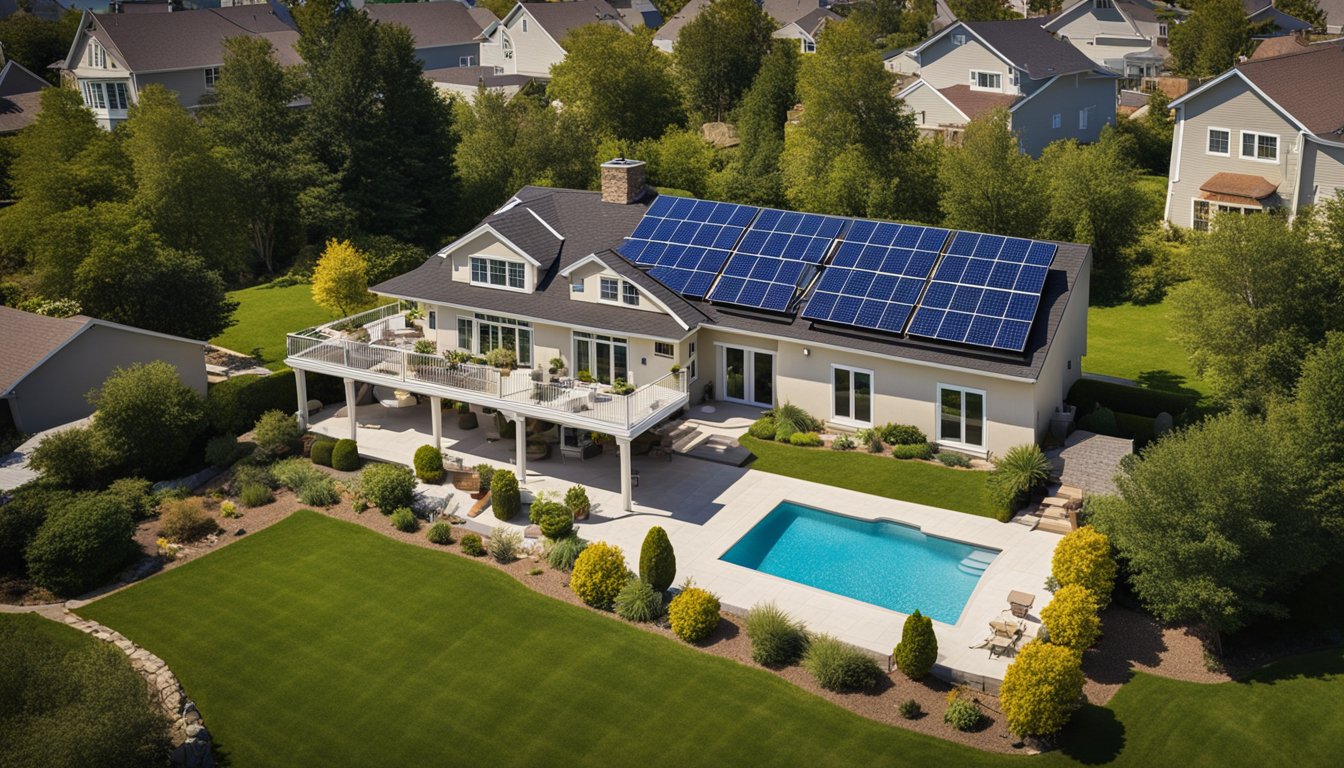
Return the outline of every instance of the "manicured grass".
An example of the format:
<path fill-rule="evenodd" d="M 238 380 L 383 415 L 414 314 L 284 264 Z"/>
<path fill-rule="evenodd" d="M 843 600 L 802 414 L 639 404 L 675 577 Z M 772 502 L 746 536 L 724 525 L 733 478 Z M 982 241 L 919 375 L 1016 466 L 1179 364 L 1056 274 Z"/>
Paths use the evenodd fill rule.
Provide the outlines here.
<path fill-rule="evenodd" d="M 94 642 L 83 633 L 62 624 L 51 621 L 35 614 L 0 614 L 0 625 L 3 629 L 4 644 L 12 643 L 14 647 L 20 646 L 46 645 L 60 652 L 67 652 L 81 648 Z M 0 648 L 7 647 L 0 643 Z"/>
<path fill-rule="evenodd" d="M 501 766 L 614 765 L 854 766 L 1001 765 L 1010 760 L 875 723 L 844 710 L 770 675 L 699 651 L 533 592 L 505 574 L 450 554 L 408 546 L 353 525 L 305 510 L 241 542 L 86 607 L 80 612 L 109 625 L 165 658 L 196 701 L 233 768 L 274 765 L 389 766 L 461 764 Z"/>
<path fill-rule="evenodd" d="M 885 497 L 990 517 L 995 515 L 986 490 L 987 473 L 952 469 L 923 462 L 897 460 L 890 457 L 867 454 L 861 450 L 840 452 L 827 449 L 803 448 L 743 436 L 740 443 L 757 456 L 750 468 Z"/>
<path fill-rule="evenodd" d="M 1173 338 L 1173 309 L 1168 302 L 1149 305 L 1126 304 L 1109 307 L 1090 307 L 1088 325 L 1088 353 L 1083 359 L 1083 371 L 1136 380 L 1141 385 L 1160 390 L 1194 392 L 1207 396 L 1208 386 L 1197 377 L 1184 350 Z"/>
<path fill-rule="evenodd" d="M 282 368 L 286 350 L 286 334 L 334 319 L 330 313 L 315 304 L 311 297 L 311 285 L 301 284 L 285 287 L 257 286 L 231 292 L 229 296 L 240 304 L 234 315 L 236 323 L 219 336 L 210 341 L 216 345 L 244 353 L 257 352 L 264 365 L 274 371 Z"/>

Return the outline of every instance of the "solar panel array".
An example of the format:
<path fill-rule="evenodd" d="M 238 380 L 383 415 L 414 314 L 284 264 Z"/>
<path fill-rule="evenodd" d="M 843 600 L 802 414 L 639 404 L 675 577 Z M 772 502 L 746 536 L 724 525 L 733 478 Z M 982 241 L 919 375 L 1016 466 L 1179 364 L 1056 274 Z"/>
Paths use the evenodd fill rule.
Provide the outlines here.
<path fill-rule="evenodd" d="M 709 300 L 778 312 L 788 311 L 798 292 L 811 281 L 847 220 L 838 217 L 763 209 L 752 223 L 728 261 L 723 274 L 709 296 Z"/>
<path fill-rule="evenodd" d="M 947 239 L 948 230 L 858 219 L 844 236 L 802 313 L 803 318 L 895 333 L 902 332 Z"/>
<path fill-rule="evenodd" d="M 908 328 L 908 334 L 937 340 L 1020 352 L 1024 349 L 1039 302 L 1047 273 L 1057 248 L 1055 244 L 993 235 L 958 232 L 938 267 Z"/>
<path fill-rule="evenodd" d="M 649 269 L 649 273 L 674 291 L 693 298 L 704 298 L 743 232 L 759 211 L 756 207 L 662 195 L 654 201 L 635 230 L 618 249 L 628 260 Z"/>

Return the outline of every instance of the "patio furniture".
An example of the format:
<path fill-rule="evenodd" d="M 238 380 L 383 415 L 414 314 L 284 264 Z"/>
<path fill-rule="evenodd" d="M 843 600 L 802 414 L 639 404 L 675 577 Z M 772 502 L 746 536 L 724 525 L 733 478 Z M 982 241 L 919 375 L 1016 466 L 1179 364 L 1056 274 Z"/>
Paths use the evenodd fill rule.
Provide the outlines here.
<path fill-rule="evenodd" d="M 1013 616 L 1020 618 L 1026 618 L 1029 610 L 1034 604 L 1035 595 L 1015 590 L 1011 590 L 1008 596 L 1008 602 Z"/>
<path fill-rule="evenodd" d="M 1025 623 L 1020 621 L 1013 621 L 1003 618 L 989 621 L 992 634 L 987 642 L 990 658 L 1000 657 L 1015 650 L 1017 644 L 1025 632 Z"/>

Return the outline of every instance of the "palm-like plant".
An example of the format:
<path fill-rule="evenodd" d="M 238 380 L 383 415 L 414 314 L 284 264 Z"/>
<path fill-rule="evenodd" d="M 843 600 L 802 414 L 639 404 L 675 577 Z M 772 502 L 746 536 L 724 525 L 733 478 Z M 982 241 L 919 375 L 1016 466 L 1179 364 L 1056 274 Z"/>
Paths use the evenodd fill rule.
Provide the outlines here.
<path fill-rule="evenodd" d="M 1045 484 L 1050 474 L 1050 463 L 1040 447 L 1034 444 L 1011 447 L 997 463 L 989 478 L 989 486 L 994 499 L 1010 514 L 1022 505 L 1033 491 Z"/>

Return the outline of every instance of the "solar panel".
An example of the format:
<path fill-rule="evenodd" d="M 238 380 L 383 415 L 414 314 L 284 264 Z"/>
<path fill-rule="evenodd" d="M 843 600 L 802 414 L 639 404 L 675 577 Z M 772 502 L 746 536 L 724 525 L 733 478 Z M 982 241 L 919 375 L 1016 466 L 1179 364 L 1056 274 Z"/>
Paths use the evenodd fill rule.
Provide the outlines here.
<path fill-rule="evenodd" d="M 763 209 L 746 231 L 708 298 L 713 301 L 779 312 L 787 312 L 798 291 L 810 282 L 847 220 L 838 217 Z"/>
<path fill-rule="evenodd" d="M 617 250 L 627 259 L 642 267 L 674 291 L 693 298 L 703 298 L 726 261 L 734 245 L 760 209 L 748 206 L 663 195 L 655 199 L 634 231 Z"/>
<path fill-rule="evenodd" d="M 863 220 L 857 220 L 844 236 L 801 315 L 808 319 L 900 334 L 950 233 L 945 229 Z"/>
<path fill-rule="evenodd" d="M 1058 246 L 1051 243 L 958 231 L 950 244 L 910 322 L 908 335 L 1017 352 L 1023 351 L 1039 304 L 1046 277 Z"/>

